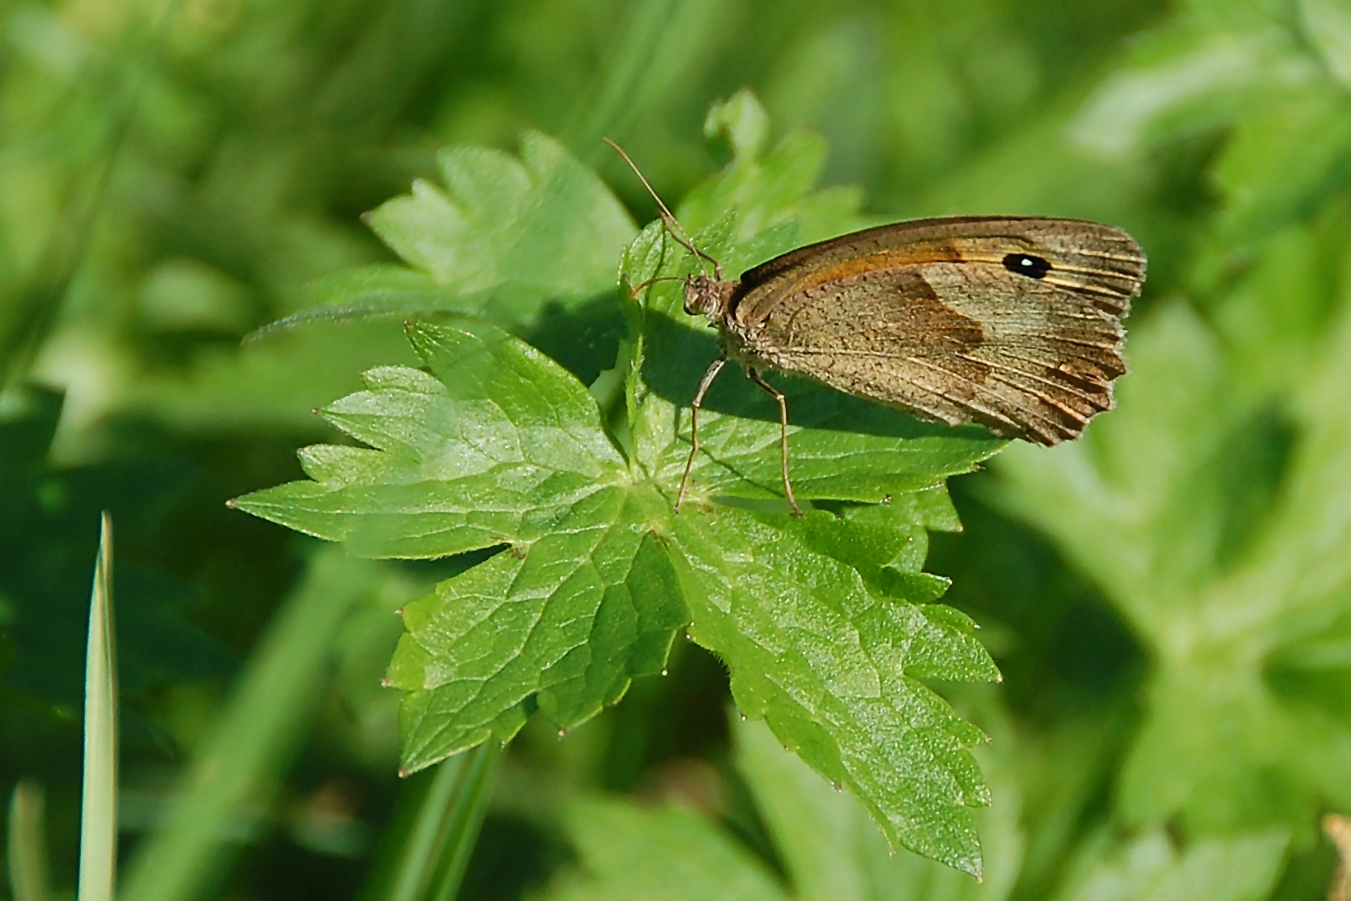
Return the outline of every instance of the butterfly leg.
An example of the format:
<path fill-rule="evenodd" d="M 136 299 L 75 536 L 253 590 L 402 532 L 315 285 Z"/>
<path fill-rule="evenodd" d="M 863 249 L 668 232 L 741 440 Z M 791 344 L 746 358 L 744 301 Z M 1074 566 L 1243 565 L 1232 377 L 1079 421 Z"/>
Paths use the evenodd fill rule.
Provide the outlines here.
<path fill-rule="evenodd" d="M 780 410 L 781 436 L 781 466 L 783 482 L 786 497 L 796 517 L 801 517 L 803 513 L 794 497 L 789 476 L 789 451 L 787 430 L 788 422 L 786 399 L 782 393 L 764 380 L 756 369 L 747 366 L 746 371 L 749 378 L 757 385 L 772 396 L 778 403 Z"/>
<path fill-rule="evenodd" d="M 703 377 L 691 405 L 692 447 L 684 470 L 675 505 L 675 511 L 678 515 L 685 496 L 693 463 L 700 447 L 698 433 L 698 414 L 706 394 L 714 380 L 727 362 L 727 356 L 722 356 L 712 363 Z"/>

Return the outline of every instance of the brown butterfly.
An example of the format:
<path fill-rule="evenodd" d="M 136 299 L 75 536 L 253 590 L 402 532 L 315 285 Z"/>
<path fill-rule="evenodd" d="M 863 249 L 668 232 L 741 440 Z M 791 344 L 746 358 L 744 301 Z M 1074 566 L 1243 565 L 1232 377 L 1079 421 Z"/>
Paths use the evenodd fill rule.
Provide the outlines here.
<path fill-rule="evenodd" d="M 787 407 L 784 395 L 761 377 L 761 368 L 798 373 L 845 392 L 952 425 L 977 422 L 997 434 L 1050 446 L 1079 436 L 1094 414 L 1113 408 L 1112 382 L 1128 370 L 1121 355 L 1124 333 L 1121 321 L 1145 279 L 1146 259 L 1136 242 L 1122 229 L 1083 220 L 993 216 L 924 219 L 871 228 L 793 250 L 726 281 L 717 262 L 695 248 L 658 197 L 667 228 L 679 243 L 714 266 L 714 274 L 685 277 L 685 311 L 706 316 L 719 328 L 722 354 L 706 371 L 692 403 L 692 447 L 676 501 L 679 511 L 699 447 L 698 412 L 710 386 L 729 358 L 740 361 L 752 381 L 775 398 L 780 408 L 782 468 L 785 497 L 799 516 L 788 473 Z"/>

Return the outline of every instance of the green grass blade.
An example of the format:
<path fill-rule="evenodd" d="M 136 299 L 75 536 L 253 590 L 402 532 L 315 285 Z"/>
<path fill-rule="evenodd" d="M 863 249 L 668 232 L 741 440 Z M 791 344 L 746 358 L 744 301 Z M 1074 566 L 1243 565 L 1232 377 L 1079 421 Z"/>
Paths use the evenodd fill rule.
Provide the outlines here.
<path fill-rule="evenodd" d="M 438 766 L 434 779 L 424 794 L 415 820 L 408 834 L 406 850 L 392 879 L 392 887 L 386 897 L 391 901 L 421 901 L 425 899 L 448 901 L 456 896 L 482 824 L 504 753 L 499 742 L 489 741 L 471 750 L 450 758 Z"/>
<path fill-rule="evenodd" d="M 112 527 L 110 515 L 105 511 L 102 517 L 101 532 L 92 593 L 86 663 L 85 694 L 84 747 L 80 856 L 77 897 L 82 901 L 112 901 L 116 871 L 117 821 L 117 688 L 111 578 L 112 556 Z"/>
<path fill-rule="evenodd" d="M 433 875 L 444 828 L 446 810 L 453 801 L 468 754 L 462 754 L 448 759 L 438 766 L 432 782 L 425 792 L 414 823 L 408 837 L 407 850 L 395 878 L 394 884 L 389 896 L 390 901 L 417 901 L 423 897 Z"/>
<path fill-rule="evenodd" d="M 469 758 L 455 803 L 451 810 L 442 846 L 444 853 L 443 865 L 434 890 L 429 897 L 438 901 L 452 901 L 457 895 L 483 822 L 504 754 L 502 745 L 496 742 L 488 741 L 464 755 Z"/>
<path fill-rule="evenodd" d="M 14 901 L 47 901 L 49 894 L 48 864 L 44 835 L 44 794 L 40 784 L 30 779 L 23 779 L 16 785 L 9 810 L 7 853 L 10 882 Z"/>

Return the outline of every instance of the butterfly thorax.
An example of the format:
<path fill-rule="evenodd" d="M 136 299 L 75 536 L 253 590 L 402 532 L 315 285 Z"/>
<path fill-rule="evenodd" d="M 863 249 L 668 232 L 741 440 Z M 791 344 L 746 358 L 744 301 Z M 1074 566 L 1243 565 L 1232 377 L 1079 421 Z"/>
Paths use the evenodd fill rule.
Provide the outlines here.
<path fill-rule="evenodd" d="M 723 323 L 729 315 L 732 300 L 741 282 L 734 280 L 722 280 L 706 275 L 699 275 L 688 278 L 685 283 L 684 309 L 688 315 L 704 315 L 714 323 Z"/>

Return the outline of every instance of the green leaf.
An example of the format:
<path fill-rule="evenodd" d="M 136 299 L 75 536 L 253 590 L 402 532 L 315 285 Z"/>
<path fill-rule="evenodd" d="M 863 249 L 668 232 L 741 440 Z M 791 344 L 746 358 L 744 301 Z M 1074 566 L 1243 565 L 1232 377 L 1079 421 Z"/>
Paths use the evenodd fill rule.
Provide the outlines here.
<path fill-rule="evenodd" d="M 720 222 L 721 239 L 698 245 L 716 256 L 725 251 L 722 261 L 730 269 L 735 265 L 752 265 L 803 243 L 823 239 L 860 227 L 858 212 L 862 194 L 854 188 L 815 189 L 826 159 L 827 145 L 821 136 L 807 132 L 793 132 L 767 154 L 762 154 L 768 132 L 767 116 L 755 96 L 744 89 L 725 102 L 712 107 L 705 121 L 705 134 L 724 138 L 734 151 L 734 163 L 690 191 L 676 211 L 684 226 L 696 231 Z M 723 218 L 734 209 L 736 215 L 726 222 Z M 763 241 L 771 235 L 768 247 Z"/>
<path fill-rule="evenodd" d="M 1207 901 L 1258 901 L 1268 897 L 1281 871 L 1289 838 L 1283 829 L 1202 841 L 1179 853 L 1164 832 L 1149 832 L 1121 846 L 1094 863 L 1071 877 L 1071 884 L 1060 897 L 1060 901 L 1193 901 L 1202 887 Z"/>
<path fill-rule="evenodd" d="M 658 541 L 642 530 L 641 509 L 613 510 L 609 504 L 625 502 L 618 489 L 589 509 L 576 509 L 558 524 L 558 531 L 532 542 L 526 550 L 504 552 L 439 586 L 435 594 L 405 608 L 406 634 L 389 667 L 389 684 L 410 692 L 401 713 L 405 768 L 416 769 L 488 739 L 508 740 L 523 724 L 534 707 L 563 730 L 580 724 L 623 696 L 633 675 L 656 674 L 663 669 L 676 630 L 688 621 L 669 562 Z"/>
<path fill-rule="evenodd" d="M 717 354 L 710 336 L 688 323 L 675 290 L 652 290 L 645 303 L 627 306 L 630 331 L 617 373 L 625 377 L 622 455 L 591 392 L 539 351 L 487 325 L 415 326 L 408 333 L 427 371 L 388 366 L 365 373 L 367 389 L 329 406 L 322 415 L 366 447 L 315 447 L 301 453 L 310 479 L 242 497 L 238 507 L 372 556 L 427 558 L 492 549 L 497 552 L 405 609 L 406 628 L 387 680 L 407 692 L 401 714 L 404 768 L 416 769 L 487 740 L 508 740 L 536 709 L 561 730 L 572 728 L 621 698 L 633 676 L 661 671 L 678 629 L 722 656 L 733 673 L 733 694 L 744 713 L 767 719 L 778 735 L 832 782 L 851 787 L 893 842 L 978 875 L 982 863 L 969 807 L 985 804 L 989 794 L 969 749 L 984 738 L 919 679 L 990 680 L 999 676 L 963 613 L 935 604 L 948 582 L 921 571 L 928 529 L 958 527 L 941 480 L 970 470 L 1005 444 L 979 428 L 950 430 L 807 383 L 789 386 L 793 477 L 799 497 L 830 502 L 799 522 L 782 505 L 778 417 L 748 385 L 730 379 L 708 399 L 707 451 L 696 461 L 690 505 L 676 517 L 673 507 L 690 445 L 679 425 L 702 367 Z M 759 262 L 809 235 L 823 236 L 852 224 L 852 195 L 810 193 L 822 156 L 818 140 L 796 136 L 759 159 L 742 158 L 694 194 L 713 224 L 697 239 L 729 260 Z M 625 252 L 623 276 L 630 283 L 687 271 L 692 262 L 651 226 Z M 715 497 L 763 507 L 762 513 L 709 502 Z M 407 221 L 409 242 L 423 241 L 416 217 Z"/>
<path fill-rule="evenodd" d="M 660 672 L 675 631 L 688 620 L 654 533 L 668 512 L 652 488 L 635 484 L 601 427 L 599 409 L 586 388 L 534 349 L 488 326 L 410 328 L 411 341 L 435 377 L 417 370 L 390 367 L 366 373 L 369 390 L 344 399 L 324 413 L 331 422 L 376 449 L 321 446 L 302 455 L 312 482 L 299 482 L 256 493 L 235 503 L 242 509 L 332 540 L 344 540 L 353 551 L 369 556 L 430 558 L 510 544 L 509 550 L 439 586 L 435 594 L 405 608 L 406 634 L 391 664 L 389 683 L 410 692 L 403 707 L 404 767 L 415 770 L 494 736 L 505 741 L 523 724 L 528 709 L 537 706 L 561 728 L 571 728 L 622 697 L 631 674 Z"/>
<path fill-rule="evenodd" d="M 798 898 L 804 901 L 860 901 L 890 899 L 909 901 L 957 901 L 962 898 L 994 901 L 1008 897 L 1019 876 L 1023 844 L 1019 816 L 1019 785 L 1010 766 L 1016 750 L 1012 730 L 1002 729 L 998 741 L 982 754 L 994 784 L 997 802 L 979 815 L 989 863 L 983 883 L 913 855 L 896 855 L 871 823 L 867 811 L 849 793 L 834 791 L 797 758 L 786 752 L 771 731 L 757 722 L 735 721 L 733 727 L 736 766 L 749 784 L 758 810 Z"/>
<path fill-rule="evenodd" d="M 571 376 L 534 349 L 488 326 L 410 327 L 409 338 L 433 375 L 399 366 L 371 370 L 363 377 L 369 389 L 332 404 L 322 415 L 336 426 L 375 449 L 321 445 L 302 453 L 302 463 L 314 482 L 297 482 L 255 493 L 237 502 L 240 508 L 325 539 L 346 541 L 354 552 L 371 557 L 433 558 L 520 541 L 532 541 L 555 530 L 570 506 L 590 501 L 604 504 L 627 474 L 621 457 L 604 434 L 596 401 Z"/>
<path fill-rule="evenodd" d="M 969 749 L 985 738 L 916 678 L 923 676 L 967 680 L 996 678 L 995 666 L 969 634 L 939 616 L 928 618 L 923 607 L 871 595 L 859 574 L 840 562 L 813 552 L 804 539 L 830 514 L 816 513 L 799 522 L 730 511 L 680 517 L 675 527 L 685 559 L 677 563 L 692 615 L 690 638 L 722 656 L 731 670 L 733 695 L 742 714 L 767 721 L 779 739 L 832 782 L 849 787 L 877 819 L 890 841 L 977 875 L 982 867 L 970 808 L 988 803 L 988 791 Z"/>
<path fill-rule="evenodd" d="M 368 215 L 368 224 L 417 274 L 393 274 L 385 267 L 361 270 L 325 281 L 319 289 L 331 312 L 340 315 L 372 311 L 409 313 L 435 309 L 468 312 L 481 310 L 505 322 L 521 321 L 534 313 L 545 299 L 570 305 L 611 289 L 615 257 L 634 234 L 632 219 L 600 180 L 553 139 L 530 131 L 522 138 L 520 159 L 486 148 L 463 146 L 443 150 L 438 157 L 444 187 L 416 180 L 410 194 L 387 201 Z"/>
<path fill-rule="evenodd" d="M 429 273 L 391 264 L 373 264 L 344 271 L 318 279 L 308 286 L 309 298 L 317 304 L 264 327 L 254 335 L 259 337 L 297 325 L 318 321 L 337 321 L 412 314 L 471 308 L 484 298 L 463 294 L 454 288 L 439 284 Z"/>
<path fill-rule="evenodd" d="M 759 156 L 768 138 L 769 128 L 768 115 L 753 93 L 743 88 L 726 101 L 713 105 L 705 119 L 704 132 L 707 138 L 724 138 L 738 159 L 755 159 Z"/>

